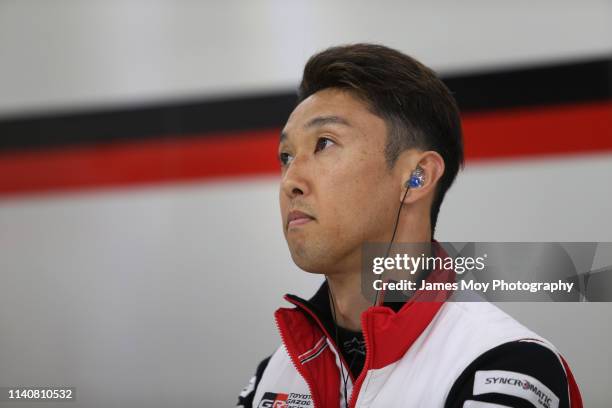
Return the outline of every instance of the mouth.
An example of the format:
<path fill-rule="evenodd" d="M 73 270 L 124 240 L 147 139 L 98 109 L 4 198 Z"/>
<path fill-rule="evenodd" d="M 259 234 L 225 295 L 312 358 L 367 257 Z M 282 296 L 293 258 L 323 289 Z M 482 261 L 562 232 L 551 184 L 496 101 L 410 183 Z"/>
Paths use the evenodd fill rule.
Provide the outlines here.
<path fill-rule="evenodd" d="M 315 219 L 315 218 L 303 212 L 294 210 L 289 213 L 287 219 L 287 226 L 286 224 L 287 229 L 294 227 L 298 227 L 306 224 Z"/>

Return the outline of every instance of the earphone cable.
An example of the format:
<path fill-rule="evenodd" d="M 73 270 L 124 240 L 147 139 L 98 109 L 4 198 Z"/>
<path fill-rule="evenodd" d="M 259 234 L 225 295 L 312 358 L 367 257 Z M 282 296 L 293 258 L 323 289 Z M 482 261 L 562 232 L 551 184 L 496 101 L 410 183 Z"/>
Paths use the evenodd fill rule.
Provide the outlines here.
<path fill-rule="evenodd" d="M 385 257 L 386 258 L 388 257 L 394 240 L 397 230 L 400 216 L 402 208 L 403 208 L 404 201 L 411 187 L 407 186 L 406 190 L 403 197 L 397 212 L 397 214 L 391 239 L 390 241 L 386 252 Z M 378 299 L 378 295 L 379 291 L 376 291 L 375 298 L 373 303 L 372 306 L 376 306 Z"/>
<path fill-rule="evenodd" d="M 329 294 L 332 305 L 331 304 L 332 315 L 335 331 L 335 343 L 339 353 L 341 353 L 339 342 L 338 330 L 338 326 L 336 318 L 335 305 L 334 297 L 329 284 L 329 281 L 325 275 L 326 282 L 327 280 Z M 407 187 L 399 207 L 396 218 L 391 239 L 385 255 L 385 259 L 389 255 L 397 230 L 400 216 L 404 201 L 410 189 L 408 184 Z M 340 371 L 344 392 L 345 408 L 348 408 L 348 404 L 347 385 L 350 374 L 348 371 L 345 378 L 343 367 Z M 378 292 L 377 290 L 372 306 L 376 305 L 378 298 Z M 355 355 L 354 354 L 348 370 L 350 370 L 355 359 Z M 366 383 L 364 390 L 368 388 Z M 339 361 L 341 361 L 339 354 Z"/>

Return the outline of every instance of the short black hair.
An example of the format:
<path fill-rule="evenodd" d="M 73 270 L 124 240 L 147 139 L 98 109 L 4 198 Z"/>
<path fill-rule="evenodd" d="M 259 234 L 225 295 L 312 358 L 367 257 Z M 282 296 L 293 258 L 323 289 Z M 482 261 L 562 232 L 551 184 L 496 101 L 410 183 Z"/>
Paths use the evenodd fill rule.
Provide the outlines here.
<path fill-rule="evenodd" d="M 394 49 L 381 45 L 360 43 L 329 48 L 312 56 L 306 64 L 298 91 L 298 104 L 311 95 L 323 89 L 334 88 L 348 90 L 364 101 L 373 112 L 385 120 L 389 130 L 385 154 L 389 169 L 393 167 L 400 153 L 409 147 L 437 151 L 444 158 L 445 170 L 438 183 L 432 205 L 430 218 L 432 237 L 434 232 L 441 204 L 446 193 L 454 181 L 464 161 L 461 121 L 458 106 L 450 91 L 432 70 L 413 58 Z"/>

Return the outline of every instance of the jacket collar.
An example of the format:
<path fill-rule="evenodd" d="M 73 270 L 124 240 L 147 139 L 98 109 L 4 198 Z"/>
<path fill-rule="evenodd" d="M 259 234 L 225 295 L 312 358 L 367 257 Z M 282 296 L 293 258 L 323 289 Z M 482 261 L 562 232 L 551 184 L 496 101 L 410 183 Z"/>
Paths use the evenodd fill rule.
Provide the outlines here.
<path fill-rule="evenodd" d="M 364 336 L 368 335 L 371 339 L 376 337 L 378 346 L 369 353 L 375 356 L 374 360 L 380 362 L 374 368 L 379 368 L 388 364 L 389 350 L 397 350 L 397 353 L 391 353 L 391 360 L 404 354 L 410 346 L 429 324 L 441 306 L 451 295 L 452 291 L 423 291 L 419 290 L 411 298 L 407 298 L 402 301 L 388 301 L 379 306 L 370 307 L 362 313 L 361 318 Z M 315 294 L 308 301 L 293 294 L 286 294 L 284 298 L 295 306 L 303 313 L 310 317 L 309 321 L 314 324 L 333 342 L 334 325 L 329 298 L 329 288 L 325 280 Z M 454 282 L 455 274 L 451 271 L 433 271 L 424 279 L 429 282 Z M 382 359 L 377 358 L 380 354 L 377 349 L 385 350 Z"/>
<path fill-rule="evenodd" d="M 311 389 L 313 401 L 316 406 L 337 406 L 339 375 L 335 360 L 334 354 L 347 366 L 339 350 L 333 353 L 322 346 L 321 339 L 326 339 L 335 346 L 331 335 L 334 331 L 329 300 L 327 283 L 325 281 L 309 301 L 288 293 L 284 298 L 297 308 L 281 308 L 276 311 L 275 317 L 283 342 L 294 365 Z M 445 301 L 452 293 L 448 291 L 418 291 L 404 302 L 386 302 L 381 306 L 372 306 L 362 313 L 361 320 L 366 349 L 366 362 L 358 379 L 350 378 L 354 383 L 351 403 L 353 407 L 362 383 L 368 370 L 381 368 L 398 361 L 407 351 L 432 321 Z M 434 270 L 425 278 L 429 282 L 454 282 L 455 276 L 454 271 Z M 437 256 L 446 256 L 444 250 L 434 241 Z M 329 380 L 322 383 L 315 382 L 314 378 L 326 378 Z M 310 354 L 320 356 L 315 359 L 310 358 Z M 308 355 L 308 361 L 300 358 Z"/>
<path fill-rule="evenodd" d="M 287 294 L 283 297 L 291 303 L 309 312 L 309 314 L 316 316 L 328 333 L 333 333 L 335 328 L 330 305 L 329 288 L 327 280 L 324 280 L 318 290 L 310 299 L 306 300 L 298 296 L 291 294 Z M 383 302 L 382 307 L 390 309 L 394 313 L 400 313 L 408 301 L 432 301 L 432 295 L 443 301 L 449 297 L 450 293 L 417 292 L 411 299 L 411 297 L 398 294 L 393 294 L 396 299 Z M 417 287 L 420 286 L 420 282 L 423 280 L 434 282 L 454 282 L 454 272 L 448 273 L 437 271 L 433 275 L 430 270 L 421 273 L 417 280 Z M 448 255 L 436 240 L 432 240 L 434 251 L 439 257 Z M 370 311 L 374 307 L 371 307 L 363 313 Z M 425 300 L 424 296 L 428 297 Z"/>
<path fill-rule="evenodd" d="M 335 329 L 330 302 L 328 282 L 325 280 L 314 295 L 310 299 L 306 300 L 298 296 L 290 294 L 285 294 L 285 299 L 299 307 L 305 310 L 307 309 L 310 313 L 316 316 L 328 333 L 333 334 Z M 383 306 L 388 308 L 397 313 L 399 312 L 408 299 L 408 296 L 401 301 L 390 301 L 384 302 Z"/>

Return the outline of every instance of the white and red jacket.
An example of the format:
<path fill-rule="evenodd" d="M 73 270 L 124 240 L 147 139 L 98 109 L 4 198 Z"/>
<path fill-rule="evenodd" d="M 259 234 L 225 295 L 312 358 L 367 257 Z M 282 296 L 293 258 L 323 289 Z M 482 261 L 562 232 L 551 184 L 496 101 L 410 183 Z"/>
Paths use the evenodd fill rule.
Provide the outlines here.
<path fill-rule="evenodd" d="M 453 300 L 419 301 L 419 293 L 400 307 L 380 306 L 368 308 L 361 316 L 362 327 L 366 348 L 365 364 L 358 378 L 353 378 L 342 355 L 335 345 L 329 323 L 324 323 L 327 304 L 315 306 L 313 299 L 325 300 L 328 288 L 325 282 L 315 297 L 309 301 L 288 294 L 284 298 L 296 307 L 277 309 L 275 316 L 283 344 L 260 366 L 256 375 L 239 398 L 239 405 L 258 407 L 344 407 L 346 397 L 350 407 L 463 407 L 467 408 L 504 407 L 582 408 L 581 396 L 569 367 L 552 344 L 523 326 L 489 302 L 461 302 Z M 349 378 L 345 396 L 340 371 Z"/>

